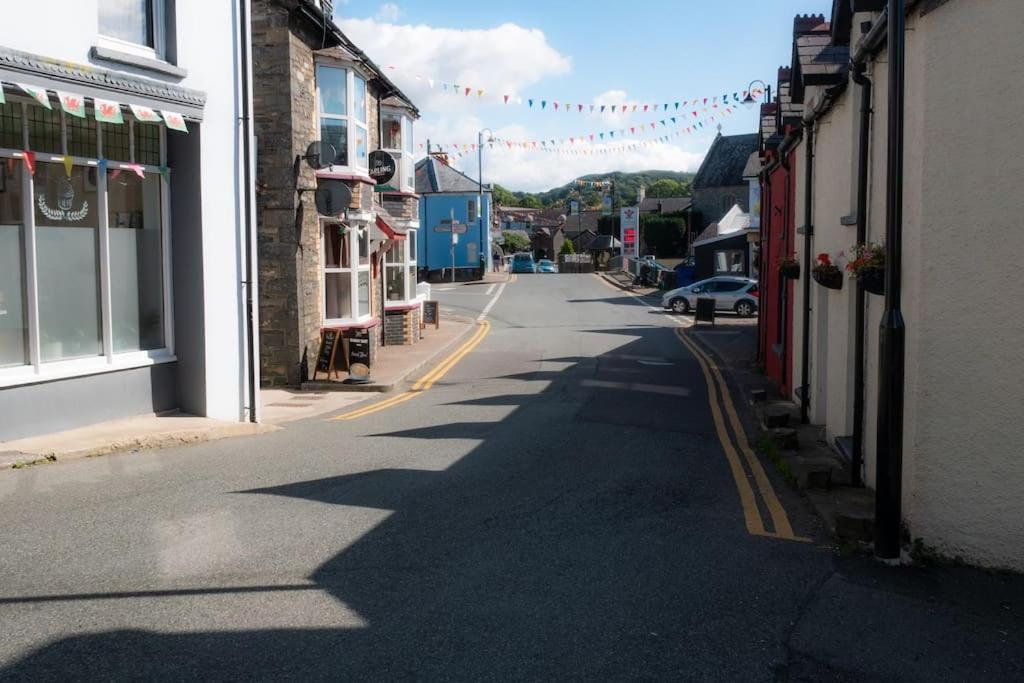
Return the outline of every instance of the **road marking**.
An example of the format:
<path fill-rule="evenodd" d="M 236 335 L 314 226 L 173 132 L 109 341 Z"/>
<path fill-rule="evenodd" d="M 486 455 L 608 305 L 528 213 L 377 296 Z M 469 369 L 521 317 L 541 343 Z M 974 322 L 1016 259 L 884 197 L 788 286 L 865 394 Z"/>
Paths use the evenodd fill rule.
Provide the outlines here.
<path fill-rule="evenodd" d="M 466 355 L 478 346 L 489 331 L 491 326 L 489 321 L 480 321 L 479 327 L 469 340 L 414 384 L 411 389 L 386 400 L 380 401 L 369 406 L 329 418 L 329 420 L 351 420 L 375 413 L 395 406 L 410 400 L 430 389 L 433 385 L 445 375 Z"/>
<path fill-rule="evenodd" d="M 498 283 L 492 283 L 487 289 L 485 292 L 485 295 L 491 295 L 496 287 Z"/>
<path fill-rule="evenodd" d="M 500 297 L 504 290 L 507 283 L 502 283 L 497 292 L 484 308 L 477 318 L 477 322 L 483 321 L 487 316 Z"/>
<path fill-rule="evenodd" d="M 748 530 L 752 535 L 767 536 L 787 540 L 809 542 L 810 539 L 795 536 L 784 508 L 776 495 L 764 469 L 751 448 L 734 407 L 728 387 L 717 365 L 694 342 L 687 338 L 686 332 L 681 328 L 677 328 L 674 333 L 696 358 L 703 372 L 708 389 L 709 399 L 717 434 L 725 452 L 741 499 Z M 717 397 L 719 391 L 740 452 L 743 456 L 751 472 L 761 498 L 771 517 L 774 532 L 766 532 L 746 473 L 726 428 Z"/>
<path fill-rule="evenodd" d="M 717 435 L 728 460 L 740 497 L 748 532 L 755 535 L 809 543 L 812 539 L 796 536 L 784 508 L 778 498 L 763 467 L 750 446 L 735 409 L 728 386 L 716 363 L 687 337 L 686 329 L 694 325 L 689 320 L 672 317 L 676 336 L 693 354 L 701 368 L 708 388 L 709 400 Z M 762 500 L 770 515 L 774 531 L 768 533 L 757 507 L 755 495 L 743 466 L 743 460 L 747 463 Z M 637 295 L 623 290 L 610 283 L 602 276 L 595 274 L 603 284 L 634 299 L 649 309 L 661 311 Z M 736 440 L 736 447 L 730 438 L 717 398 L 719 391 Z M 744 456 L 742 461 L 739 456 L 740 452 Z"/>

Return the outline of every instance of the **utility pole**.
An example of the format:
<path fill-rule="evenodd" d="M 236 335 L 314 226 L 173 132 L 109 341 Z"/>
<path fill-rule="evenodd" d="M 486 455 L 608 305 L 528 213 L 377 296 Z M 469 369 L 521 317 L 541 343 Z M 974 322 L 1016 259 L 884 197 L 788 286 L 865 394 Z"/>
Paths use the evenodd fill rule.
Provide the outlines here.
<path fill-rule="evenodd" d="M 489 133 L 489 138 L 493 138 L 493 132 L 486 128 L 478 132 L 478 218 L 480 222 L 480 249 L 483 260 L 482 275 L 486 273 L 487 268 L 491 260 L 489 237 L 484 225 L 482 167 L 483 132 Z"/>

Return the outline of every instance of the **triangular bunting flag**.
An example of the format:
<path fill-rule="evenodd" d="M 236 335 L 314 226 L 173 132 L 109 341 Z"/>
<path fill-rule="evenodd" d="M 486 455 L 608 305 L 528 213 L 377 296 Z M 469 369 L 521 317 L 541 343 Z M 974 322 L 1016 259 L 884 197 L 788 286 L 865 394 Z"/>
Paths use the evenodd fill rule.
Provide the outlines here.
<path fill-rule="evenodd" d="M 22 153 L 24 162 L 30 173 L 30 175 L 34 175 L 36 164 L 36 157 L 35 152 L 29 151 L 25 151 Z"/>
<path fill-rule="evenodd" d="M 1 82 L 0 84 L 0 104 L 4 104 L 6 102 L 3 87 Z"/>
<path fill-rule="evenodd" d="M 504 104 L 506 104 L 507 106 L 510 96 L 508 95 L 504 95 Z"/>
<path fill-rule="evenodd" d="M 533 99 L 528 99 L 528 106 L 532 108 L 534 101 Z"/>
<path fill-rule="evenodd" d="M 154 110 L 150 108 L 133 104 L 128 105 L 136 119 L 136 120 L 149 123 L 157 123 L 161 121 L 160 115 Z"/>
<path fill-rule="evenodd" d="M 52 105 L 50 104 L 49 97 L 45 89 L 20 83 L 15 84 L 22 90 L 36 100 L 39 104 L 47 109 L 52 109 Z"/>

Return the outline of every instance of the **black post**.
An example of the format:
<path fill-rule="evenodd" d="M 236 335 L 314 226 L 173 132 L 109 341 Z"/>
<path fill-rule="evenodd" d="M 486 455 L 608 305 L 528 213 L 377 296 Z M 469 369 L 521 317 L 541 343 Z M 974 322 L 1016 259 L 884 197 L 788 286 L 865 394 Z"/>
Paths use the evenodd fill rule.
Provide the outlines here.
<path fill-rule="evenodd" d="M 809 424 L 809 406 L 810 402 L 809 369 L 810 319 L 811 241 L 813 234 L 813 214 L 812 200 L 813 194 L 814 122 L 805 123 L 806 133 L 805 203 L 804 228 L 804 250 L 801 276 L 802 280 L 803 308 L 800 405 L 801 409 L 801 423 Z"/>
<path fill-rule="evenodd" d="M 852 453 L 851 462 L 851 485 L 862 486 L 863 444 L 865 402 L 865 304 L 866 296 L 864 288 L 858 285 L 856 292 L 855 335 L 855 362 Z M 868 166 L 870 142 L 870 125 L 872 113 L 872 82 L 864 74 L 865 64 L 853 64 L 851 71 L 853 80 L 860 85 L 862 98 L 860 120 L 856 209 L 857 227 L 857 244 L 865 244 L 867 237 L 867 200 Z"/>
<path fill-rule="evenodd" d="M 877 472 L 875 514 L 875 555 L 881 559 L 896 560 L 900 554 L 903 440 L 905 325 L 901 310 L 902 183 L 903 177 L 905 73 L 905 0 L 888 0 L 888 47 L 889 75 L 886 222 L 886 259 L 885 308 L 880 327 L 880 373 L 877 426 Z"/>

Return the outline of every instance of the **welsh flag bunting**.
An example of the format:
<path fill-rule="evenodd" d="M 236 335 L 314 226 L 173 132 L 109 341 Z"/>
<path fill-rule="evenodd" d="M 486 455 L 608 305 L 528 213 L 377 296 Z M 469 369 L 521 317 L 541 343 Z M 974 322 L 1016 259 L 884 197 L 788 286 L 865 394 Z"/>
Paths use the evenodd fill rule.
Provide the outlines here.
<path fill-rule="evenodd" d="M 0 104 L 4 104 L 5 102 L 6 101 L 2 84 L 0 84 Z"/>
<path fill-rule="evenodd" d="M 44 88 L 40 88 L 20 83 L 15 84 L 39 103 L 39 104 L 47 109 L 52 109 L 47 92 Z"/>
<path fill-rule="evenodd" d="M 60 101 L 62 109 L 68 114 L 80 118 L 85 118 L 85 97 L 79 94 L 57 91 L 58 98 Z"/>
<path fill-rule="evenodd" d="M 188 130 L 182 115 L 179 113 L 165 110 L 161 110 L 161 113 L 168 128 L 187 133 Z"/>
<path fill-rule="evenodd" d="M 161 117 L 157 112 L 150 108 L 134 104 L 130 104 L 129 106 L 135 118 L 140 121 L 151 123 L 158 123 L 161 121 Z"/>
<path fill-rule="evenodd" d="M 94 114 L 97 121 L 116 124 L 123 124 L 123 117 L 120 104 L 114 101 L 106 100 L 96 98 L 94 104 Z"/>

